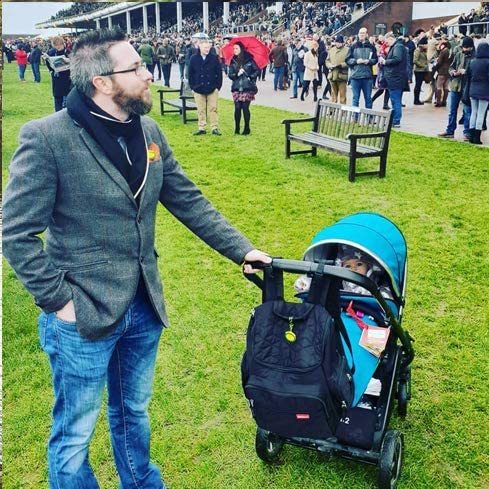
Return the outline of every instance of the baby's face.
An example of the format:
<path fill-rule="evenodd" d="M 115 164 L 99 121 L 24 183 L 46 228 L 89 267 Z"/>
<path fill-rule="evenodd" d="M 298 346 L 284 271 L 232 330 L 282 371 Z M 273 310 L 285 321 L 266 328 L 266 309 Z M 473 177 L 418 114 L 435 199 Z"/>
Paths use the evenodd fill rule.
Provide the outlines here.
<path fill-rule="evenodd" d="M 368 264 L 364 261 L 363 260 L 354 258 L 355 259 L 350 259 L 343 262 L 343 267 L 348 269 L 354 272 L 359 273 L 363 275 L 366 275 L 368 271 Z"/>

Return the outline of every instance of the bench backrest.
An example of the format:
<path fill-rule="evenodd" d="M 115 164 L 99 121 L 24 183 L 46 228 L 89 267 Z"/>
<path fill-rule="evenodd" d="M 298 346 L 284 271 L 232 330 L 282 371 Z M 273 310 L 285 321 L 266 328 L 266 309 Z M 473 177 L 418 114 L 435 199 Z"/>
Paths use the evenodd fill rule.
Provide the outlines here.
<path fill-rule="evenodd" d="M 361 134 L 384 133 L 383 137 L 359 139 L 357 143 L 374 148 L 383 149 L 388 140 L 392 122 L 392 111 L 388 110 L 378 111 L 367 109 L 348 106 L 320 100 L 316 109 L 316 120 L 313 126 L 313 131 L 320 133 L 339 140 L 347 140 L 348 134 L 357 133 Z"/>

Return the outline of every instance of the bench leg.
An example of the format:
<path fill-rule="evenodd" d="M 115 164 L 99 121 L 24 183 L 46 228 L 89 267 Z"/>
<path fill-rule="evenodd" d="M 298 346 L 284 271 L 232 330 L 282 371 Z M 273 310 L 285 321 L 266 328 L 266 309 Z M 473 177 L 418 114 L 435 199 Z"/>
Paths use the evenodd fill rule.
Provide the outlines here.
<path fill-rule="evenodd" d="M 291 143 L 286 134 L 285 139 L 285 155 L 286 159 L 290 159 L 291 147 Z"/>
<path fill-rule="evenodd" d="M 354 182 L 355 181 L 356 169 L 356 158 L 354 154 L 350 154 L 349 161 L 349 180 L 350 182 Z"/>
<path fill-rule="evenodd" d="M 317 147 L 313 147 L 311 150 L 311 155 L 313 156 L 317 156 Z"/>
<path fill-rule="evenodd" d="M 163 99 L 163 95 L 160 91 L 160 113 L 163 117 L 164 113 L 164 108 Z"/>
<path fill-rule="evenodd" d="M 387 156 L 386 154 L 380 157 L 380 163 L 379 174 L 379 178 L 384 178 L 386 174 Z"/>

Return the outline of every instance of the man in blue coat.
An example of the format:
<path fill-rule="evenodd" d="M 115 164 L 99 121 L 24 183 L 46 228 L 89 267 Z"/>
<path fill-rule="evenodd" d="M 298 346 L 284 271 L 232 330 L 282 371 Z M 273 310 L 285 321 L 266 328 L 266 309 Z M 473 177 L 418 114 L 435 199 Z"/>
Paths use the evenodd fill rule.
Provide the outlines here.
<path fill-rule="evenodd" d="M 206 135 L 207 113 L 208 111 L 213 135 L 221 136 L 218 126 L 218 99 L 223 80 L 222 75 L 222 68 L 219 60 L 216 54 L 211 53 L 211 43 L 206 39 L 199 42 L 199 53 L 195 54 L 190 58 L 188 78 L 189 84 L 194 93 L 194 97 L 196 102 L 198 115 L 198 129 L 193 135 Z"/>
<path fill-rule="evenodd" d="M 402 38 L 397 39 L 391 31 L 385 37 L 386 41 L 389 46 L 389 50 L 386 59 L 379 59 L 379 64 L 384 65 L 384 74 L 392 103 L 393 113 L 393 127 L 400 127 L 400 123 L 402 115 L 402 96 L 403 90 L 407 83 L 408 79 L 408 52 L 405 46 Z"/>

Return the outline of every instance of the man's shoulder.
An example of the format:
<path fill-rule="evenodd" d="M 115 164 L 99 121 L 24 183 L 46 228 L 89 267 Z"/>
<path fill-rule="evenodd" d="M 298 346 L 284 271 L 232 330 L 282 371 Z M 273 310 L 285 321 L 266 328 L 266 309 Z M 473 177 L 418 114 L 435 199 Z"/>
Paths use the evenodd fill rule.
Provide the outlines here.
<path fill-rule="evenodd" d="M 58 137 L 64 133 L 73 131 L 76 127 L 74 122 L 68 114 L 67 110 L 64 109 L 48 116 L 30 121 L 22 127 L 28 129 L 28 128 L 37 129 L 47 135 L 51 135 L 51 132 Z"/>

